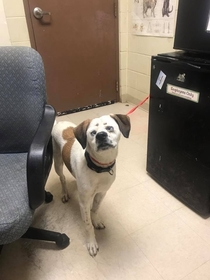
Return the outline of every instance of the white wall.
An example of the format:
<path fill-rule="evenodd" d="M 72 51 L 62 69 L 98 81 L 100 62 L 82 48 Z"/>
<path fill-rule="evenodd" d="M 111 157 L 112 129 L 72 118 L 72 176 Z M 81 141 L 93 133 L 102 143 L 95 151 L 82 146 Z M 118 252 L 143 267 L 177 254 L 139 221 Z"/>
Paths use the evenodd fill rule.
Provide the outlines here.
<path fill-rule="evenodd" d="M 118 0 L 119 2 L 119 37 L 120 43 L 119 41 L 120 55 L 120 90 L 121 100 L 124 101 L 122 96 L 126 95 L 127 91 L 127 71 L 128 51 L 128 1 L 130 0 Z"/>
<path fill-rule="evenodd" d="M 122 101 L 126 101 L 127 87 L 127 72 L 128 52 L 128 1 L 131 1 L 129 0 L 118 0 L 119 2 L 119 37 L 120 63 L 120 91 L 121 99 Z"/>
<path fill-rule="evenodd" d="M 5 11 L 6 20 L 7 20 L 8 27 L 11 43 L 13 45 L 17 45 L 30 46 L 30 44 L 27 26 L 26 22 L 24 9 L 22 0 L 3 0 L 4 7 Z"/>
<path fill-rule="evenodd" d="M 131 16 L 132 6 L 133 0 L 128 0 L 128 40 L 127 73 L 127 79 L 125 95 L 123 96 L 123 100 L 129 101 L 137 104 L 138 102 L 143 100 L 149 95 L 150 81 L 150 74 L 151 56 L 160 53 L 168 52 L 173 51 L 173 44 L 174 38 L 151 37 L 145 36 L 139 36 L 131 34 Z M 148 100 L 144 107 L 146 109 L 148 109 Z M 176 16 L 177 14 L 177 4 L 176 6 Z M 178 1 L 176 0 L 176 5 Z"/>
<path fill-rule="evenodd" d="M 0 46 L 11 45 L 9 33 L 7 24 L 5 14 L 3 3 L 3 2 L 4 1 L 0 0 Z"/>

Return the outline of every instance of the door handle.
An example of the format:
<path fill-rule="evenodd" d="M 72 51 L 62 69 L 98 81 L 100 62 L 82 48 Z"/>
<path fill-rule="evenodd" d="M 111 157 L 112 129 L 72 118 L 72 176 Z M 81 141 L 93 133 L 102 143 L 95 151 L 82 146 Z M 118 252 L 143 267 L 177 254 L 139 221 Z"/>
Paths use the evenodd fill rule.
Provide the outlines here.
<path fill-rule="evenodd" d="M 43 18 L 43 16 L 48 15 L 49 15 L 50 17 L 51 13 L 46 11 L 43 11 L 41 8 L 38 7 L 34 8 L 33 13 L 34 17 L 39 20 Z"/>

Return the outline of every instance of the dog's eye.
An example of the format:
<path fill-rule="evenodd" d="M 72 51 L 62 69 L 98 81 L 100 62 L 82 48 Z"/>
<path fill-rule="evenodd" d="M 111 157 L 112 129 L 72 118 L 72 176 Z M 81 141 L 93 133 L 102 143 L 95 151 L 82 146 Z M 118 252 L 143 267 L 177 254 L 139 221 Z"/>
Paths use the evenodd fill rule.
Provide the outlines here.
<path fill-rule="evenodd" d="M 96 133 L 96 130 L 94 130 L 90 133 L 93 137 Z"/>
<path fill-rule="evenodd" d="M 112 132 L 114 131 L 114 128 L 111 126 L 107 126 L 106 129 L 107 131 Z"/>

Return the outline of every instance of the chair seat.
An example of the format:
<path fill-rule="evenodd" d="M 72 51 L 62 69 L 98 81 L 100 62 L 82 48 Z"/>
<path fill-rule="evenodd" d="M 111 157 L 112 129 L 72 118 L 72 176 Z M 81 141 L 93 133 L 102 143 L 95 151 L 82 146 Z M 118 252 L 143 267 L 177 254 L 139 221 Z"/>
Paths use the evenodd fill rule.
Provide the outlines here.
<path fill-rule="evenodd" d="M 34 211 L 30 209 L 29 204 L 27 184 L 26 163 L 27 165 L 27 153 L 12 153 L 10 154 L 0 154 L 0 245 L 10 243 L 18 239 L 26 232 L 30 225 L 31 225 Z"/>

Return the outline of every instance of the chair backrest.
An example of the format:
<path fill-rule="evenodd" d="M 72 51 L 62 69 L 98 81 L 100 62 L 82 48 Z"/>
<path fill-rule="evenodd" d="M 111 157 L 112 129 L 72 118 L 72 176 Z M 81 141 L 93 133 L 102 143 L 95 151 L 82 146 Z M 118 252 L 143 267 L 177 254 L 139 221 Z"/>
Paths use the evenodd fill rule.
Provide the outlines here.
<path fill-rule="evenodd" d="M 44 109 L 46 102 L 46 94 L 45 77 L 43 63 L 41 57 L 34 49 L 27 47 L 11 47 L 0 47 L 0 153 L 21 152 L 27 152 L 43 115 Z"/>

